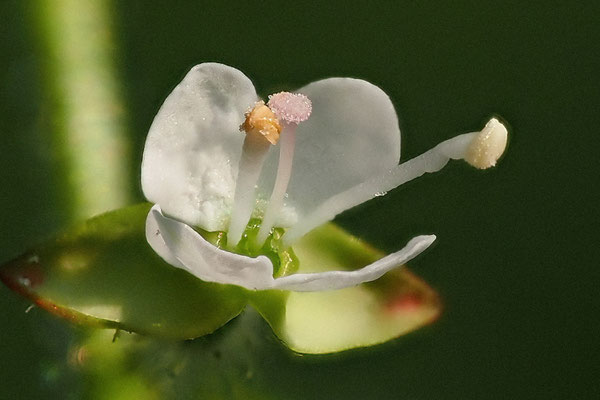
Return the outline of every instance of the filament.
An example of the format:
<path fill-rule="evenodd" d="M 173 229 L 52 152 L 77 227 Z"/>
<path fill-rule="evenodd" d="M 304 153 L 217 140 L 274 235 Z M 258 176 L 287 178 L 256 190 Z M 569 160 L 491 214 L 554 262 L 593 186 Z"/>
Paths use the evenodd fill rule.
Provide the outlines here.
<path fill-rule="evenodd" d="M 256 186 L 270 143 L 259 135 L 247 134 L 244 141 L 242 154 L 238 168 L 238 172 L 234 197 L 234 202 L 227 237 L 228 246 L 235 247 L 239 242 L 250 218 L 255 204 L 256 190 Z"/>

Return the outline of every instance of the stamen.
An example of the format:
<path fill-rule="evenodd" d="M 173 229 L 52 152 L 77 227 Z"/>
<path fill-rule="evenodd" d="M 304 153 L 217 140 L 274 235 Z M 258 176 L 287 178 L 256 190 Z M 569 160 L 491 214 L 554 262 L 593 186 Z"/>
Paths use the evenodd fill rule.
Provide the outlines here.
<path fill-rule="evenodd" d="M 492 118 L 476 138 L 471 143 L 467 151 L 465 159 L 468 163 L 477 168 L 484 169 L 495 166 L 496 162 L 503 153 L 506 147 L 508 135 L 506 127 L 499 121 L 495 118 Z"/>
<path fill-rule="evenodd" d="M 283 237 L 283 246 L 288 246 L 308 232 L 325 222 L 331 220 L 337 215 L 342 212 L 403 184 L 426 173 L 436 172 L 444 167 L 450 159 L 464 159 L 472 165 L 478 168 L 486 168 L 493 165 L 502 154 L 505 148 L 507 140 L 507 130 L 501 122 L 494 118 L 489 121 L 481 132 L 473 132 L 457 136 L 443 142 L 426 152 L 389 170 L 383 176 L 376 176 L 343 192 L 336 194 L 325 201 L 316 209 L 287 231 Z"/>
<path fill-rule="evenodd" d="M 228 246 L 235 247 L 240 240 L 253 211 L 256 196 L 255 189 L 267 152 L 271 144 L 276 144 L 279 139 L 281 128 L 277 116 L 260 100 L 252 110 L 246 113 L 246 119 L 240 127 L 241 130 L 246 132 L 242 153 L 238 168 L 234 201 L 227 238 Z"/>
<path fill-rule="evenodd" d="M 312 111 L 312 102 L 305 95 L 286 92 L 281 92 L 270 96 L 269 97 L 268 107 L 276 114 L 278 118 L 285 122 L 281 140 L 279 162 L 276 180 L 259 232 L 256 239 L 257 243 L 262 244 L 267 238 L 283 205 L 283 201 L 287 188 L 291 174 L 293 161 L 295 142 L 296 128 L 299 123 L 308 119 Z"/>

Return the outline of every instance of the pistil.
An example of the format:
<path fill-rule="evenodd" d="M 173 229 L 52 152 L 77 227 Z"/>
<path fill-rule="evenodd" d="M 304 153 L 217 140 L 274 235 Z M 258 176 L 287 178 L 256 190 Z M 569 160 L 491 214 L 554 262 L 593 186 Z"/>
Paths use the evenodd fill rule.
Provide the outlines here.
<path fill-rule="evenodd" d="M 275 184 L 257 238 L 257 243 L 262 244 L 267 238 L 283 205 L 283 201 L 291 175 L 295 142 L 295 135 L 297 124 L 306 120 L 310 116 L 312 109 L 311 101 L 305 95 L 282 92 L 269 96 L 269 101 L 266 106 L 262 101 L 257 103 L 253 109 L 246 114 L 246 119 L 239 129 L 246 132 L 242 155 L 239 165 L 234 201 L 228 234 L 228 245 L 231 249 L 239 243 L 253 210 L 256 196 L 255 190 L 269 146 L 277 143 L 282 134 L 279 162 Z"/>
<path fill-rule="evenodd" d="M 253 211 L 255 200 L 255 190 L 265 158 L 271 144 L 276 144 L 282 130 L 276 115 L 261 101 L 257 103 L 253 109 L 246 114 L 246 119 L 240 127 L 241 130 L 246 132 L 242 153 L 238 168 L 238 175 L 236 181 L 236 188 L 234 196 L 234 201 L 227 238 L 229 247 L 235 247 L 239 242 Z"/>
<path fill-rule="evenodd" d="M 262 244 L 267 238 L 275 222 L 277 215 L 283 206 L 283 202 L 291 174 L 293 161 L 295 142 L 296 128 L 296 124 L 284 124 L 280 148 L 279 162 L 275 184 L 258 234 L 256 240 L 257 244 Z"/>
<path fill-rule="evenodd" d="M 256 240 L 258 244 L 264 243 L 273 228 L 275 221 L 283 206 L 283 202 L 291 175 L 293 160 L 295 143 L 296 129 L 298 124 L 308 119 L 312 111 L 312 103 L 307 97 L 301 94 L 296 94 L 285 92 L 280 92 L 269 97 L 268 105 L 283 123 L 283 127 L 278 168 L 275 184 Z"/>

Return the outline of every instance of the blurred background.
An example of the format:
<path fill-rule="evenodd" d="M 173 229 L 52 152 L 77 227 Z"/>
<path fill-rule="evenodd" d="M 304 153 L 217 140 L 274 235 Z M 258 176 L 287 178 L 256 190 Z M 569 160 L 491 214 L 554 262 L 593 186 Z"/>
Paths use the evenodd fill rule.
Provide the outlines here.
<path fill-rule="evenodd" d="M 360 77 L 381 87 L 390 96 L 398 112 L 402 134 L 402 160 L 406 160 L 459 133 L 480 129 L 490 116 L 499 115 L 511 125 L 509 149 L 497 168 L 481 172 L 459 162 L 343 214 L 336 222 L 388 252 L 418 233 L 435 232 L 439 238 L 435 247 L 410 266 L 442 295 L 445 311 L 437 323 L 384 345 L 327 356 L 297 356 L 278 343 L 265 323 L 249 314 L 233 322 L 244 328 L 242 337 L 226 333 L 227 326 L 215 335 L 218 349 L 210 355 L 202 354 L 195 343 L 174 344 L 123 340 L 106 349 L 112 333 L 87 332 L 34 309 L 26 313 L 29 303 L 0 285 L 0 399 L 95 398 L 168 398 L 411 399 L 596 398 L 600 394 L 598 324 L 598 174 L 600 71 L 600 6 L 594 1 L 479 1 L 215 2 L 199 1 L 177 2 L 44 0 L 0 2 L 0 186 L 0 261 L 7 261 L 67 225 L 100 212 L 142 201 L 139 168 L 145 135 L 162 101 L 193 65 L 210 60 L 234 66 L 251 78 L 261 95 L 296 88 L 318 79 L 334 76 Z M 97 360 L 93 368 L 79 368 L 82 356 L 72 345 L 85 336 Z"/>

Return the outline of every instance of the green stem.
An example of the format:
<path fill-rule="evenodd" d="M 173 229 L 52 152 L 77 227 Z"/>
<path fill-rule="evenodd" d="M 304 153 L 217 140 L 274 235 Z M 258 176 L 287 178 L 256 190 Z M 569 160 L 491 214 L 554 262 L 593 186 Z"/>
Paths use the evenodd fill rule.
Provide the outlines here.
<path fill-rule="evenodd" d="M 50 112 L 54 123 L 53 130 L 52 151 L 61 170 L 60 197 L 68 208 L 69 219 L 82 219 L 130 203 L 132 198 L 131 182 L 129 169 L 130 147 L 127 137 L 125 123 L 125 113 L 115 66 L 115 46 L 111 24 L 112 23 L 111 0 L 90 1 L 72 0 L 40 0 L 34 10 L 39 36 L 43 46 L 43 76 L 51 102 Z"/>

